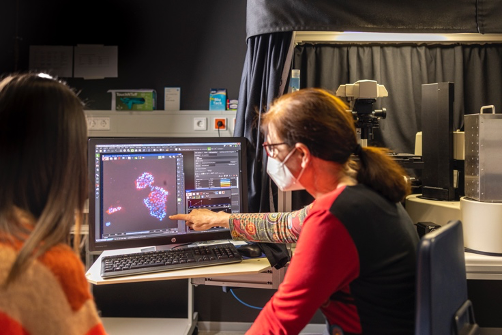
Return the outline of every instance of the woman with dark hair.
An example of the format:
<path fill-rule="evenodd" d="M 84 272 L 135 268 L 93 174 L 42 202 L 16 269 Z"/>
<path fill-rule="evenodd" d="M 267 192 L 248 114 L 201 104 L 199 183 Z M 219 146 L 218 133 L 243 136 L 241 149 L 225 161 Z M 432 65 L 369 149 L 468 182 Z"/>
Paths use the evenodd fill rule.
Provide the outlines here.
<path fill-rule="evenodd" d="M 83 215 L 84 204 L 87 198 L 86 151 L 87 130 L 82 103 L 73 91 L 63 83 L 45 74 L 19 74 L 4 78 L 0 83 L 0 323 L 0 334 L 105 334 L 85 277 L 84 267 L 79 257 L 79 233 Z M 74 251 L 70 246 L 70 229 L 75 226 Z"/>
<path fill-rule="evenodd" d="M 181 217 L 196 229 L 204 229 L 223 223 L 230 228 L 234 239 L 261 241 L 287 242 L 297 236 L 297 245 L 283 282 L 251 327 L 247 334 L 298 334 L 309 322 L 317 309 L 321 309 L 326 318 L 330 334 L 414 334 L 416 248 L 418 235 L 411 220 L 400 203 L 411 191 L 403 169 L 387 155 L 386 148 L 362 147 L 358 144 L 353 118 L 342 101 L 325 90 L 317 89 L 304 89 L 278 98 L 263 116 L 262 130 L 266 136 L 265 148 L 269 157 L 267 167 L 268 173 L 281 190 L 306 189 L 316 200 L 300 212 L 280 214 L 287 217 L 305 213 L 304 219 L 274 221 L 269 219 L 277 214 L 234 214 L 193 212 Z M 202 224 L 204 217 L 210 219 L 209 224 Z M 352 155 L 359 157 L 357 162 L 351 159 Z"/>

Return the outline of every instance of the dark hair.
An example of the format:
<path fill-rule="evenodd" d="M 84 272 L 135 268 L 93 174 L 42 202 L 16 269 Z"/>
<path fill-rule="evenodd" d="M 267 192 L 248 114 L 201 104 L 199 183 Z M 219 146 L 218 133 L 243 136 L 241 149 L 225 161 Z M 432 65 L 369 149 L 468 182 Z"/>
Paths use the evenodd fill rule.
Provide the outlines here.
<path fill-rule="evenodd" d="M 359 161 L 357 165 L 357 181 L 370 187 L 392 201 L 402 201 L 410 192 L 410 186 L 406 178 L 406 173 L 403 168 L 389 157 L 386 148 L 366 147 L 359 149 L 353 117 L 347 110 L 345 103 L 328 91 L 314 88 L 307 88 L 282 96 L 275 100 L 268 112 L 263 115 L 262 122 L 262 130 L 266 131 L 269 124 L 273 124 L 280 138 L 291 147 L 298 143 L 303 143 L 308 147 L 312 155 L 321 159 L 338 163 L 344 165 L 351 162 L 351 155 L 356 151 L 359 157 Z"/>
<path fill-rule="evenodd" d="M 69 241 L 69 234 L 77 216 L 77 233 L 87 195 L 86 125 L 82 102 L 72 90 L 62 82 L 43 74 L 19 74 L 5 78 L 0 84 L 0 232 L 4 235 L 24 242 L 7 280 L 8 284 L 23 271 L 31 258 L 35 257 L 56 244 Z M 31 217 L 32 228 L 27 227 L 19 219 L 20 212 L 25 217 Z"/>

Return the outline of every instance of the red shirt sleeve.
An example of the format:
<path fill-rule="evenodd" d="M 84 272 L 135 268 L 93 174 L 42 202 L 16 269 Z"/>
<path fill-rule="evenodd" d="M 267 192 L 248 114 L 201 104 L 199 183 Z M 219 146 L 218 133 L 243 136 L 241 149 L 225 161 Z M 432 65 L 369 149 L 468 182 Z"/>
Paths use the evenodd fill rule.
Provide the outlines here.
<path fill-rule="evenodd" d="M 266 305 L 246 334 L 275 334 L 297 334 L 305 327 L 322 304 L 326 302 L 333 293 L 345 287 L 359 275 L 359 260 L 357 250 L 349 234 L 343 225 L 327 210 L 323 208 L 316 210 L 315 205 L 310 214 L 305 221 L 295 252 L 283 282 L 276 293 Z"/>

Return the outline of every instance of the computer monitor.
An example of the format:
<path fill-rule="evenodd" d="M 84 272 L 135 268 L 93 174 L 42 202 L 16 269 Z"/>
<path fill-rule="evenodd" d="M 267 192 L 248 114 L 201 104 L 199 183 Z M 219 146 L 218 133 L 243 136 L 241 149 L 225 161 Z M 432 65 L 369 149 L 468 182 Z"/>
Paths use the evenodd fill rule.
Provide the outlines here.
<path fill-rule="evenodd" d="M 191 138 L 154 138 L 150 137 L 132 138 L 92 138 L 88 139 L 89 173 L 92 184 L 89 199 L 89 251 L 95 251 L 152 246 L 162 246 L 231 238 L 229 230 L 221 227 L 215 227 L 205 231 L 193 231 L 182 221 L 169 220 L 169 215 L 177 213 L 187 213 L 196 208 L 205 208 L 215 211 L 224 211 L 230 213 L 247 212 L 246 138 L 233 137 Z"/>

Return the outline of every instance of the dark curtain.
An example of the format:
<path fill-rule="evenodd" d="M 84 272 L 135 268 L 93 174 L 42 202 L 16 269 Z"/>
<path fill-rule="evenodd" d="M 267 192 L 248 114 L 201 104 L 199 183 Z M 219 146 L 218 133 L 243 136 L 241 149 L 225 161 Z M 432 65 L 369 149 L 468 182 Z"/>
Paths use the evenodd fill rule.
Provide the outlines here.
<path fill-rule="evenodd" d="M 260 132 L 261 113 L 265 112 L 272 101 L 284 92 L 281 91 L 282 78 L 285 65 L 289 71 L 290 64 L 286 64 L 287 55 L 291 44 L 292 32 L 261 35 L 252 37 L 247 40 L 247 52 L 242 77 L 239 95 L 239 101 L 234 136 L 242 136 L 247 138 L 249 143 L 247 162 L 249 191 L 248 192 L 248 212 L 267 212 L 271 211 L 270 202 L 270 182 L 266 170 L 266 154 L 262 147 L 263 136 Z"/>
<path fill-rule="evenodd" d="M 347 1 L 343 0 L 247 0 L 247 23 L 246 28 L 248 37 L 266 33 L 290 31 L 349 31 L 372 32 L 417 33 L 502 33 L 502 0 L 445 0 L 441 1 L 431 0 L 414 1 L 382 0 L 378 1 L 368 0 Z"/>
<path fill-rule="evenodd" d="M 248 138 L 247 162 L 248 180 L 248 211 L 252 213 L 257 212 L 270 212 L 273 201 L 276 197 L 272 196 L 272 188 L 277 192 L 276 186 L 271 183 L 266 170 L 266 154 L 262 147 L 263 136 L 260 132 L 261 114 L 266 111 L 271 102 L 283 93 L 285 85 L 284 73 L 289 72 L 292 54 L 291 43 L 293 34 L 291 32 L 283 33 L 268 34 L 252 37 L 247 40 L 247 52 L 243 70 L 239 96 L 239 101 L 234 136 Z M 272 266 L 278 269 L 286 265 L 289 260 L 289 254 L 284 244 L 258 243 L 259 247 L 264 252 Z"/>
<path fill-rule="evenodd" d="M 502 85 L 502 44 L 480 45 L 407 45 L 395 44 L 365 45 L 307 44 L 296 46 L 292 66 L 301 70 L 301 87 L 321 87 L 335 92 L 339 85 L 350 83 L 363 79 L 375 80 L 386 87 L 389 97 L 379 98 L 375 105 L 375 109 L 387 108 L 387 117 L 379 121 L 380 129 L 375 129 L 373 141 L 369 141 L 370 145 L 385 146 L 398 153 L 413 153 L 416 132 L 421 130 L 421 90 L 422 84 L 441 82 L 454 82 L 454 129 L 463 129 L 463 114 L 478 113 L 481 106 L 494 104 L 497 110 L 502 110 L 502 98 L 499 89 Z"/>

